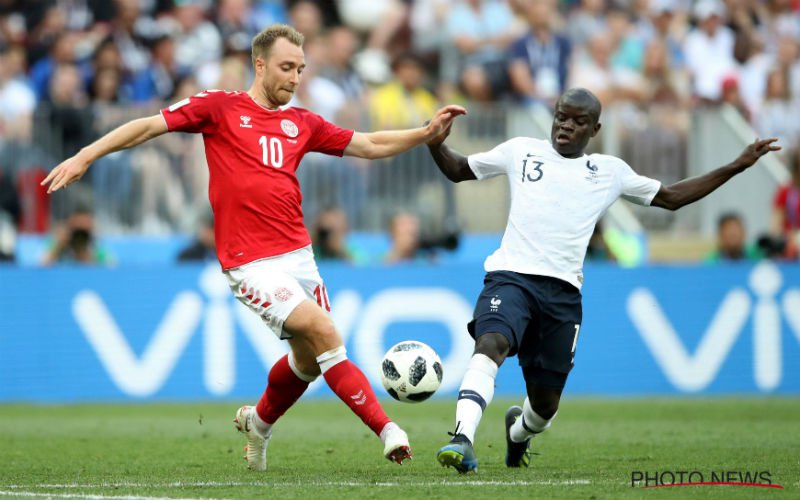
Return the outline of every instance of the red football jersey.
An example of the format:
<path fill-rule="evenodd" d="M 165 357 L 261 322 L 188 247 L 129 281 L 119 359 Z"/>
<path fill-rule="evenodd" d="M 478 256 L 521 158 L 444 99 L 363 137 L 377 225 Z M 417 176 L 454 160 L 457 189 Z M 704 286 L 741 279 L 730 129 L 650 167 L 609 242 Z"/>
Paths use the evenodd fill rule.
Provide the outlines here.
<path fill-rule="evenodd" d="M 263 258 L 283 254 L 309 245 L 311 241 L 303 222 L 301 204 L 302 198 L 296 171 L 303 156 L 311 151 L 340 156 L 351 141 L 354 131 L 340 128 L 328 122 L 318 115 L 301 108 L 270 110 L 256 103 L 247 93 L 207 90 L 161 110 L 169 131 L 203 133 L 206 156 L 210 172 L 209 196 L 215 219 L 215 234 L 217 255 L 224 270 Z"/>

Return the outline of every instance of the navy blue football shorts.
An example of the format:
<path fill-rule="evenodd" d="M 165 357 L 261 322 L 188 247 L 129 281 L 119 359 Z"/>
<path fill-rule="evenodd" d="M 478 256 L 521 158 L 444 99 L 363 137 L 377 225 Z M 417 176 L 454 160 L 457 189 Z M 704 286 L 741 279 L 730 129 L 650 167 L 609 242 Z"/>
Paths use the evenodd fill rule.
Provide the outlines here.
<path fill-rule="evenodd" d="M 506 337 L 510 345 L 509 356 L 517 355 L 524 372 L 537 373 L 555 372 L 555 376 L 547 379 L 559 379 L 558 374 L 564 374 L 563 382 L 573 366 L 578 336 L 582 319 L 582 297 L 580 291 L 568 282 L 552 277 L 522 274 L 509 271 L 494 271 L 486 274 L 483 289 L 476 303 L 473 319 L 468 326 L 469 333 L 475 338 L 487 333 L 499 333 Z M 549 383 L 543 385 L 560 385 L 564 384 Z"/>

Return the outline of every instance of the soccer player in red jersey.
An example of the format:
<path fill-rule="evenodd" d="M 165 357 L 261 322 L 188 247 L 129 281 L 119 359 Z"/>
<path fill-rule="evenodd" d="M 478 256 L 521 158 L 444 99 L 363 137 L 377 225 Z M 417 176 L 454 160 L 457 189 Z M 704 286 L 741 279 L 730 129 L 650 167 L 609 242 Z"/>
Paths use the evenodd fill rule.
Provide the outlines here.
<path fill-rule="evenodd" d="M 361 133 L 343 129 L 304 109 L 283 106 L 288 103 L 299 85 L 304 68 L 303 35 L 287 25 L 272 25 L 253 38 L 252 51 L 255 79 L 248 92 L 205 91 L 163 109 L 159 115 L 133 120 L 112 131 L 54 168 L 42 183 L 50 194 L 80 179 L 94 161 L 110 153 L 135 146 L 167 132 L 202 133 L 210 174 L 209 196 L 214 215 L 218 258 L 235 296 L 263 319 L 272 331 L 290 344 L 290 353 L 278 361 L 269 372 L 267 388 L 256 406 L 242 406 L 234 418 L 238 429 L 247 436 L 247 467 L 256 470 L 266 470 L 266 451 L 274 423 L 294 404 L 310 383 L 321 374 L 329 386 L 382 441 L 384 457 L 399 464 L 412 457 L 406 433 L 387 417 L 362 371 L 347 359 L 343 341 L 328 314 L 330 307 L 325 287 L 316 267 L 307 230 L 302 223 L 301 196 L 296 170 L 305 153 L 310 152 L 378 159 L 401 153 L 442 134 L 465 109 L 454 105 L 441 108 L 426 126 L 415 129 Z"/>

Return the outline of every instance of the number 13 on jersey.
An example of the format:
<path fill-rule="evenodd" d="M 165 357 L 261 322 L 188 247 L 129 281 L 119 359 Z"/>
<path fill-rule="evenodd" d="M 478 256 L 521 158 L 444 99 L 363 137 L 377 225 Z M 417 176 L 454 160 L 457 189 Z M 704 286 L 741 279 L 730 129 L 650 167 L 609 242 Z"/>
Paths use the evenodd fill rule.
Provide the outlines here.
<path fill-rule="evenodd" d="M 265 166 L 271 166 L 275 168 L 281 168 L 283 163 L 283 150 L 281 141 L 276 137 L 269 138 L 266 136 L 261 136 L 259 140 L 262 150 L 262 161 Z"/>

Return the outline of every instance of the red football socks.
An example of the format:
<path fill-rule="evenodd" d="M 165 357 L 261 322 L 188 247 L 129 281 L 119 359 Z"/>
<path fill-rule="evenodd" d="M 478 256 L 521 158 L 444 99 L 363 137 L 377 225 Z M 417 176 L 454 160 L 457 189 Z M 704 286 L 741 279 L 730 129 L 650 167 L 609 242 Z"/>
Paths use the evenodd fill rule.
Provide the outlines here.
<path fill-rule="evenodd" d="M 277 362 L 273 366 L 269 373 L 267 387 L 256 407 L 257 415 L 268 424 L 273 424 L 296 402 L 308 387 L 309 383 L 299 378 L 289 366 L 288 355 L 285 355 Z"/>
<path fill-rule="evenodd" d="M 348 358 L 326 370 L 323 375 L 328 385 L 373 432 L 378 436 L 385 425 L 391 421 L 384 412 L 367 379 L 361 370 L 353 363 Z"/>

